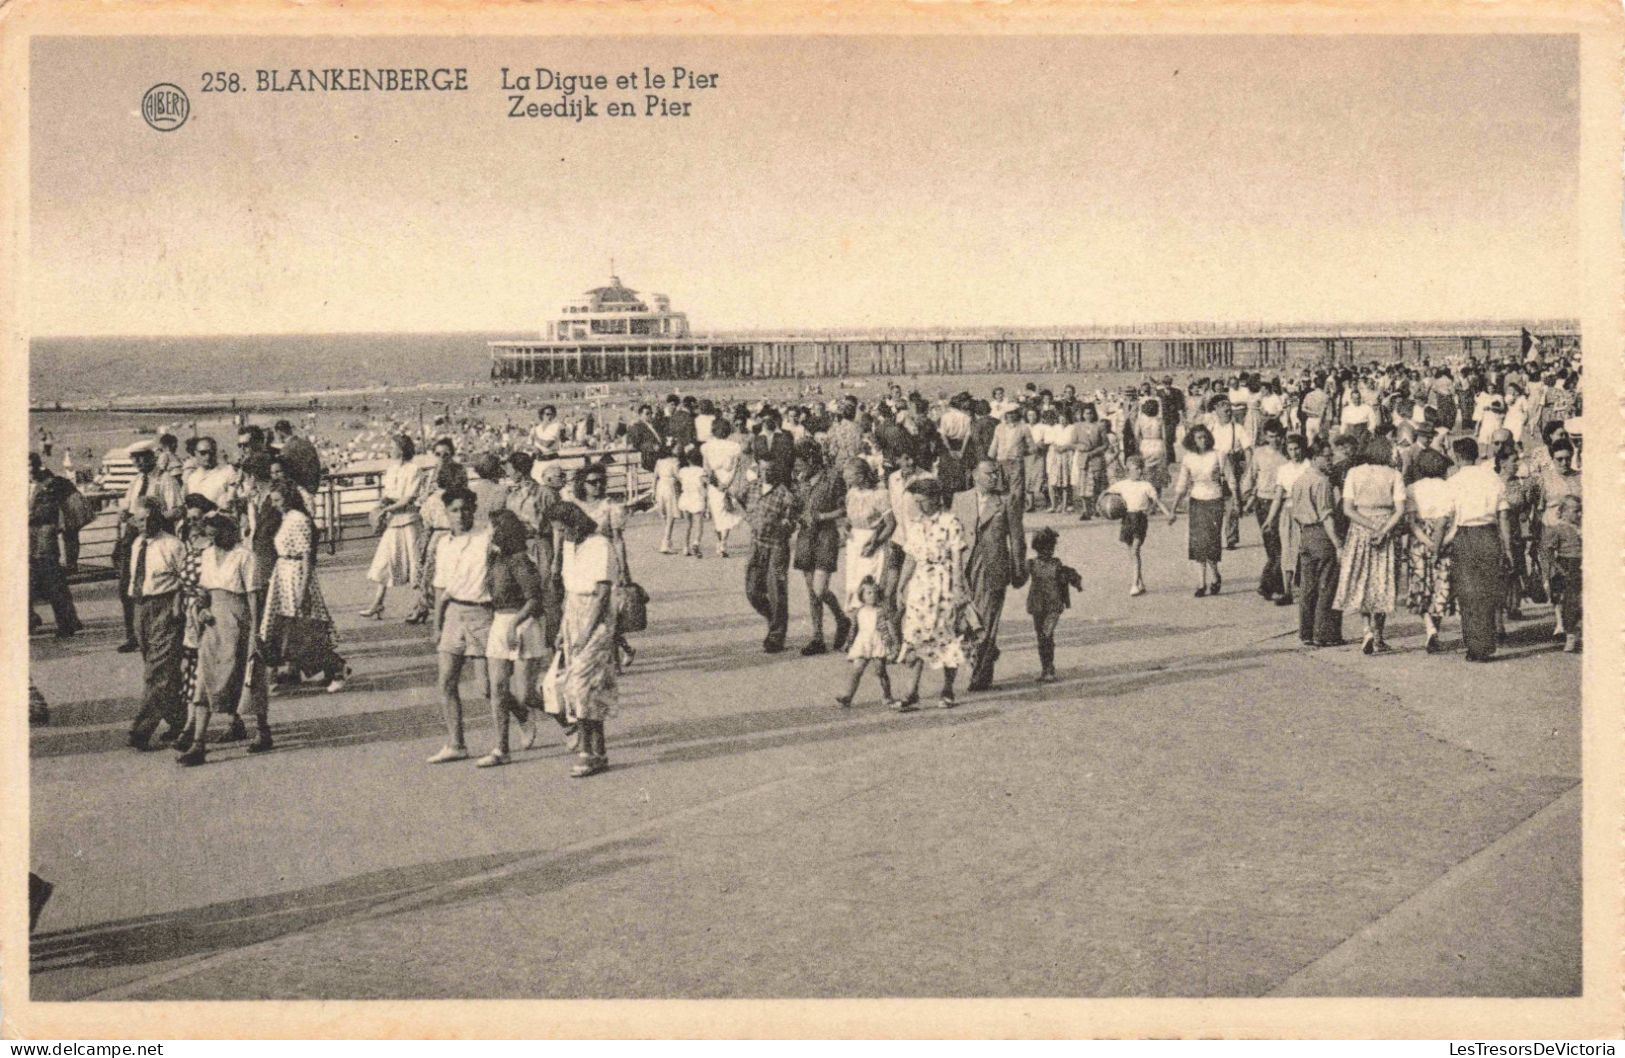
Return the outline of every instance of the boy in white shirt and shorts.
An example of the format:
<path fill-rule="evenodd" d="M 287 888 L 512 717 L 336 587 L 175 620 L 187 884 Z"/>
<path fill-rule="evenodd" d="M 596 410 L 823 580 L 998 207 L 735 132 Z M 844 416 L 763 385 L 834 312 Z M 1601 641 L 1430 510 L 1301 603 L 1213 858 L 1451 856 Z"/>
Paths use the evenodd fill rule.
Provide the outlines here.
<path fill-rule="evenodd" d="M 1145 477 L 1144 460 L 1138 456 L 1131 456 L 1125 462 L 1126 476 L 1106 489 L 1104 495 L 1115 495 L 1121 498 L 1126 508 L 1121 520 L 1120 539 L 1130 550 L 1133 574 L 1130 597 L 1146 594 L 1142 572 L 1141 550 L 1147 534 L 1150 512 L 1154 509 L 1166 515 L 1170 513 L 1162 502 L 1157 490 Z"/>

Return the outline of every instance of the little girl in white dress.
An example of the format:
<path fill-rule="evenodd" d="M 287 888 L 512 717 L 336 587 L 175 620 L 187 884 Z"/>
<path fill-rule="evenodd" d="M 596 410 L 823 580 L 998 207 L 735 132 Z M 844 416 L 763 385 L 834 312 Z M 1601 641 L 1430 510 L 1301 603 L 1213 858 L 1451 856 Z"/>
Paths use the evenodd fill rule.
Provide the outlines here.
<path fill-rule="evenodd" d="M 855 630 L 848 654 L 851 670 L 846 693 L 835 698 L 842 708 L 850 708 L 863 675 L 872 661 L 876 665 L 882 693 L 887 707 L 896 707 L 885 660 L 897 652 L 892 627 L 880 605 L 880 593 L 878 585 L 872 577 L 864 577 L 858 588 L 859 604 L 855 612 Z"/>

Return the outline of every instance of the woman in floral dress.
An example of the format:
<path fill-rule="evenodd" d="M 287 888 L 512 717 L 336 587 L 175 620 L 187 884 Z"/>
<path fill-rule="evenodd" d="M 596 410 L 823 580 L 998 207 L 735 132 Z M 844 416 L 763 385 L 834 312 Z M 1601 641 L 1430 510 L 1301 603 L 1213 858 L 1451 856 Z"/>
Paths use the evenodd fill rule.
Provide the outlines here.
<path fill-rule="evenodd" d="M 184 627 L 181 650 L 181 699 L 183 707 L 188 710 L 188 723 L 174 743 L 174 749 L 184 753 L 192 745 L 194 734 L 190 711 L 200 698 L 198 675 L 199 642 L 201 633 L 199 610 L 205 595 L 200 585 L 201 554 L 211 545 L 202 528 L 205 518 L 216 510 L 216 504 L 200 494 L 193 493 L 186 497 L 184 503 L 184 520 L 179 528 L 183 544 L 180 594 L 184 611 Z"/>
<path fill-rule="evenodd" d="M 945 497 L 938 481 L 927 477 L 909 486 L 909 492 L 917 495 L 921 516 L 910 526 L 904 545 L 905 560 L 897 597 L 903 600 L 901 660 L 913 670 L 909 693 L 897 705 L 902 712 L 918 706 L 920 677 L 926 664 L 943 671 L 942 702 L 945 708 L 954 700 L 954 682 L 958 668 L 968 662 L 971 641 L 966 621 L 967 607 L 963 565 L 970 541 L 959 519 L 944 508 Z"/>
<path fill-rule="evenodd" d="M 1411 612 L 1423 617 L 1426 634 L 1427 653 L 1438 653 L 1438 637 L 1442 620 L 1456 608 L 1451 585 L 1451 554 L 1442 546 L 1453 512 L 1453 505 L 1446 479 L 1451 463 L 1442 454 L 1428 450 L 1419 454 L 1410 467 L 1411 480 L 1406 489 L 1407 534 L 1401 536 L 1400 543 L 1407 567 L 1406 605 Z"/>

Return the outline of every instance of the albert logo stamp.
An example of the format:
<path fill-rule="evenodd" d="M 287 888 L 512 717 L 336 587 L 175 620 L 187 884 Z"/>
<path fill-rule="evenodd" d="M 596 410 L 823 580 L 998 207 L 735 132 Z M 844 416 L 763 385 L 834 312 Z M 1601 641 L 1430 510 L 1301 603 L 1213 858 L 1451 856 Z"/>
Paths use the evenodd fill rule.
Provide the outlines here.
<path fill-rule="evenodd" d="M 186 122 L 190 111 L 189 99 L 181 88 L 171 83 L 159 83 L 148 89 L 143 98 L 141 108 L 143 118 L 150 127 L 161 132 L 175 131 Z"/>

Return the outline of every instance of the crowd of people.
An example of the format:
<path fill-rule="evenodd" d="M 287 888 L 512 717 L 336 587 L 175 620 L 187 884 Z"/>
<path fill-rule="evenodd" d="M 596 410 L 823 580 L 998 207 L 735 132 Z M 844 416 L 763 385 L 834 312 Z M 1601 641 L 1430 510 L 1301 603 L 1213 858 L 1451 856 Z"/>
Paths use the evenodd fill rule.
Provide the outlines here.
<path fill-rule="evenodd" d="M 892 709 L 918 709 L 924 668 L 941 673 L 936 705 L 956 706 L 960 670 L 971 693 L 993 685 L 1007 591 L 1026 587 L 1043 682 L 1055 681 L 1055 632 L 1082 575 L 1059 556 L 1052 524 L 1028 536 L 1028 518 L 1116 519 L 1131 597 L 1147 593 L 1141 550 L 1156 517 L 1185 518 L 1198 599 L 1222 594 L 1224 553 L 1240 546 L 1243 519 L 1255 524 L 1266 559 L 1255 592 L 1279 607 L 1295 606 L 1305 647 L 1344 646 L 1344 614 L 1359 613 L 1364 654 L 1390 652 L 1388 619 L 1402 608 L 1422 618 L 1423 650 L 1439 653 L 1444 622 L 1459 614 L 1467 660 L 1488 661 L 1527 602 L 1554 604 L 1554 632 L 1571 652 L 1581 646 L 1579 351 L 1534 346 L 1516 358 L 1238 372 L 1176 385 L 1168 374 L 1112 391 L 1038 386 L 928 399 L 897 384 L 869 396 L 728 403 L 672 394 L 612 430 L 654 481 L 646 503 L 660 523 L 658 554 L 727 559 L 748 526 L 745 595 L 765 622 L 764 652 L 788 649 L 791 568 L 804 580 L 811 633 L 800 654 L 846 653 L 851 666 L 836 701 L 849 708 L 870 668 Z M 471 668 L 487 692 L 494 742 L 474 763 L 493 768 L 536 742 L 546 722 L 578 757 L 571 775 L 594 776 L 609 767 L 604 730 L 647 615 L 626 551 L 627 505 L 608 496 L 606 466 L 591 459 L 570 473 L 554 458 L 578 439 L 551 404 L 537 404 L 535 426 L 440 419 L 432 431 L 387 422 L 388 461 L 372 522 L 378 536 L 362 618 L 384 620 L 391 587 L 406 594 L 405 622 L 424 626 L 435 648 L 446 740 L 430 763 L 468 760 L 461 678 Z M 232 463 L 209 436 L 181 451 L 155 440 L 132 451 L 137 471 L 121 501 L 115 562 L 128 651 L 143 656 L 143 696 L 128 738 L 138 750 L 173 745 L 186 766 L 204 763 L 218 714 L 227 724 L 218 742 L 248 741 L 249 753 L 273 749 L 268 699 L 312 677 L 337 693 L 349 677 L 320 584 L 311 500 L 330 465 L 318 447 L 285 419 L 269 430 L 243 423 Z M 66 580 L 72 486 L 32 458 L 29 527 L 32 596 L 51 603 L 59 637 L 79 630 Z"/>
<path fill-rule="evenodd" d="M 1240 545 L 1242 519 L 1255 520 L 1266 561 L 1255 591 L 1278 606 L 1297 606 L 1299 637 L 1307 648 L 1343 646 L 1343 613 L 1359 613 L 1363 654 L 1389 653 L 1388 618 L 1402 607 L 1421 618 L 1426 652 L 1440 652 L 1443 622 L 1459 613 L 1467 660 L 1491 659 L 1525 602 L 1554 603 L 1554 633 L 1570 652 L 1580 647 L 1580 364 L 1577 350 L 1546 350 L 1535 343 L 1523 356 L 1432 364 L 1384 364 L 1191 379 L 1180 389 L 1167 374 L 1116 391 L 994 387 L 986 401 L 964 392 L 934 403 L 897 385 L 872 400 L 848 396 L 813 404 L 757 401 L 724 408 L 687 396 L 643 406 L 627 438 L 655 477 L 653 506 L 664 527 L 658 552 L 702 558 L 708 521 L 717 557 L 727 557 L 730 534 L 744 520 L 752 529 L 746 596 L 767 623 L 764 651 L 786 648 L 790 568 L 804 575 L 812 634 L 803 655 L 846 649 L 855 669 L 840 703 L 848 705 L 864 671 L 876 667 L 887 703 L 904 711 L 918 707 L 920 668 L 942 670 L 941 706 L 954 706 L 957 671 L 967 666 L 973 692 L 991 684 L 1005 593 L 1032 581 L 1027 605 L 1039 639 L 1041 679 L 1053 680 L 1053 632 L 1077 573 L 1056 558 L 1053 533 L 1026 539 L 1024 517 L 1061 514 L 1116 519 L 1128 559 L 1130 596 L 1146 593 L 1141 551 L 1154 514 L 1188 521 L 1188 556 L 1197 568 L 1197 599 L 1221 594 L 1223 554 Z M 913 670 L 906 690 L 894 696 L 886 662 Z M 843 591 L 830 590 L 831 578 L 844 567 Z"/>

